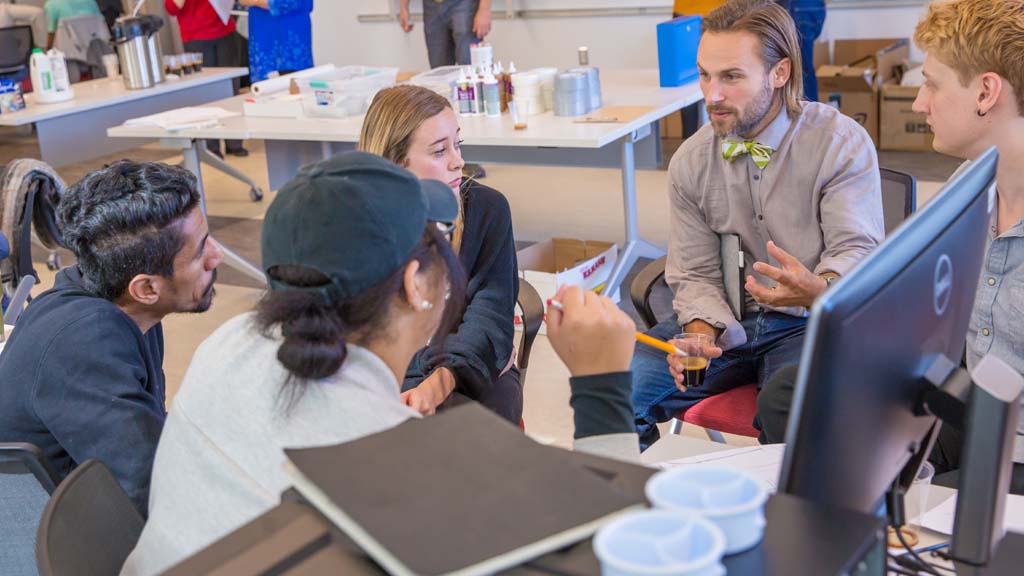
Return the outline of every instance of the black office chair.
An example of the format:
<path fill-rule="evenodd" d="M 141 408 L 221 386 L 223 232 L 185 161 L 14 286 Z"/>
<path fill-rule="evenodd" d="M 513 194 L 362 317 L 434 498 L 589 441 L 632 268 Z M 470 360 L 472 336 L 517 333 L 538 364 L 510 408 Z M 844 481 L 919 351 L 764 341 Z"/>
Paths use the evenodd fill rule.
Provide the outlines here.
<path fill-rule="evenodd" d="M 0 548 L 0 574 L 15 576 L 35 576 L 37 572 L 35 557 L 36 537 L 39 522 L 47 502 L 61 479 L 41 450 L 36 445 L 25 443 L 0 443 L 0 532 L 3 544 Z"/>
<path fill-rule="evenodd" d="M 37 534 L 36 558 L 40 576 L 107 576 L 119 573 L 123 564 L 137 542 L 144 524 L 143 518 L 106 466 L 97 459 L 86 461 L 65 478 L 54 492 L 44 510 Z"/>
<path fill-rule="evenodd" d="M 32 30 L 31 26 L 13 26 L 11 27 L 0 28 L 0 77 L 18 82 L 24 79 L 29 73 L 29 62 L 34 45 L 33 41 Z"/>
<path fill-rule="evenodd" d="M 886 235 L 890 234 L 911 214 L 916 210 L 916 179 L 911 175 L 881 167 L 883 216 Z M 648 329 L 658 324 L 658 318 L 651 306 L 651 295 L 655 289 L 668 287 L 664 282 L 664 272 L 666 257 L 661 257 L 648 264 L 634 279 L 630 287 L 630 296 L 637 312 Z"/>

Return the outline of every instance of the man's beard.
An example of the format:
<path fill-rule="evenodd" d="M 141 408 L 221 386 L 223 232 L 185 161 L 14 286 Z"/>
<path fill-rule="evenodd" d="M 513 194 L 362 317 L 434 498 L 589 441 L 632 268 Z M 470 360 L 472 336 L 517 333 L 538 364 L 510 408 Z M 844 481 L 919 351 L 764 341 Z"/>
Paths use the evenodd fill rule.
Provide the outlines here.
<path fill-rule="evenodd" d="M 194 313 L 199 313 L 206 312 L 211 307 L 213 298 L 215 296 L 216 292 L 214 285 L 217 277 L 217 271 L 216 269 L 212 271 L 211 279 L 200 300 L 187 312 Z"/>
<path fill-rule="evenodd" d="M 736 120 L 734 126 L 729 129 L 721 128 L 712 122 L 715 133 L 719 138 L 732 137 L 740 137 L 748 135 L 760 125 L 772 107 L 775 90 L 767 79 L 763 89 L 755 100 L 751 102 L 746 112 Z M 735 119 L 737 110 L 733 108 L 709 106 L 707 110 L 710 113 L 716 111 L 723 111 L 732 112 Z"/>

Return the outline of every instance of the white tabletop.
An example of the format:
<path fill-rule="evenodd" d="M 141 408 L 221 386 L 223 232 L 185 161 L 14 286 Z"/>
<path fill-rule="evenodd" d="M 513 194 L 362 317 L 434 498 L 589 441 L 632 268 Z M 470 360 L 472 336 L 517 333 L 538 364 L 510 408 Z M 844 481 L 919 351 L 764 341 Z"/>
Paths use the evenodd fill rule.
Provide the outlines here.
<path fill-rule="evenodd" d="M 18 126 L 51 119 L 151 97 L 239 77 L 248 73 L 248 69 L 240 67 L 224 68 L 205 68 L 199 73 L 183 76 L 178 80 L 169 79 L 152 88 L 135 90 L 128 90 L 120 78 L 113 80 L 105 78 L 72 84 L 75 97 L 68 101 L 51 104 L 40 104 L 36 102 L 34 94 L 26 94 L 26 108 L 13 114 L 0 114 L 0 126 Z"/>
<path fill-rule="evenodd" d="M 677 110 L 701 100 L 699 85 L 695 82 L 676 88 L 659 88 L 658 70 L 601 70 L 603 100 L 606 107 L 615 106 L 650 107 L 648 111 L 631 121 L 622 123 L 575 123 L 576 118 L 554 116 L 552 112 L 531 116 L 526 130 L 514 131 L 511 115 L 505 114 L 499 118 L 479 117 L 460 117 L 461 134 L 467 146 L 498 146 L 600 148 Z M 170 133 L 157 127 L 115 127 L 107 130 L 110 137 L 157 138 L 215 138 L 345 142 L 357 143 L 363 116 L 339 119 L 327 118 L 276 118 L 240 116 L 223 120 L 221 126 Z M 241 112 L 244 95 L 209 104 L 231 110 Z"/>

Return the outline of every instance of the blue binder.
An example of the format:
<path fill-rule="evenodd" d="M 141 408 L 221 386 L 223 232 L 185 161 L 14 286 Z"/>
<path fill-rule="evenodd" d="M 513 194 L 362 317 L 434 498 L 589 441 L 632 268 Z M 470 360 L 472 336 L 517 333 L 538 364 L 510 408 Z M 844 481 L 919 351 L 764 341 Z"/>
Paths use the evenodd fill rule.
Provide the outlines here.
<path fill-rule="evenodd" d="M 696 63 L 698 46 L 701 34 L 701 15 L 685 15 L 657 25 L 658 56 L 660 77 L 660 87 L 676 87 L 697 79 L 698 73 Z"/>

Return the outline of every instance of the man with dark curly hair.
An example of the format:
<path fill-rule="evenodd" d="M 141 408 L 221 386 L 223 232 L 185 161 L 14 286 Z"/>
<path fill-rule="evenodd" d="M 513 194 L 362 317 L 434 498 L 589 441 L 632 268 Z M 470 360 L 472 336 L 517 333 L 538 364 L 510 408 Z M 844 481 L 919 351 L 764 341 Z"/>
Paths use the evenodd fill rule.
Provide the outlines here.
<path fill-rule="evenodd" d="M 78 263 L 57 273 L 53 288 L 36 297 L 22 315 L 0 359 L 0 442 L 26 442 L 39 446 L 62 476 L 92 457 L 104 461 L 140 510 L 146 512 L 153 456 L 166 414 L 161 319 L 174 312 L 202 312 L 210 308 L 217 268 L 224 254 L 210 235 L 193 174 L 184 169 L 159 163 L 140 163 L 123 160 L 89 174 L 65 192 L 58 207 L 58 223 L 67 245 L 76 255 Z"/>

